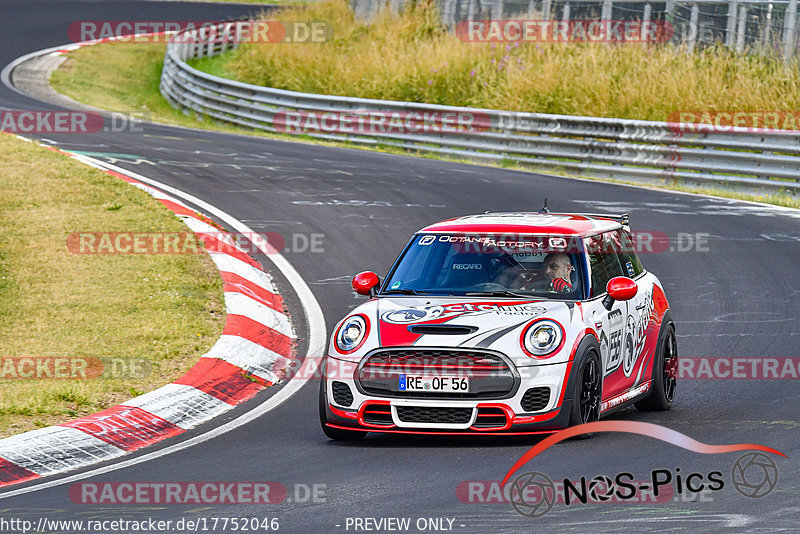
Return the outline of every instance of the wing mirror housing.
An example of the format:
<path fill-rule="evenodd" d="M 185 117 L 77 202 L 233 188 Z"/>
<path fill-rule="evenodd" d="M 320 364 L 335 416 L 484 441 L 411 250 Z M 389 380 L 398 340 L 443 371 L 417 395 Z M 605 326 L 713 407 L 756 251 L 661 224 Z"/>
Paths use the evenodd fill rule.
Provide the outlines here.
<path fill-rule="evenodd" d="M 365 271 L 355 275 L 352 281 L 352 287 L 355 292 L 361 295 L 373 297 L 376 295 L 381 281 L 376 273 L 369 271 Z"/>
<path fill-rule="evenodd" d="M 615 301 L 626 301 L 631 299 L 638 293 L 638 287 L 635 281 L 628 277 L 620 276 L 610 279 L 607 285 L 607 294 L 602 303 L 605 308 L 610 311 Z"/>

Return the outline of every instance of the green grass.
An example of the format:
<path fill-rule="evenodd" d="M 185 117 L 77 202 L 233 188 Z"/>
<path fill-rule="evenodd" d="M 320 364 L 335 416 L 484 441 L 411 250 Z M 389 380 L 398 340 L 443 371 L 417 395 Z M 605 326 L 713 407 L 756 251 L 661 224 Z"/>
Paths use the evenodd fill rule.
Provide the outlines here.
<path fill-rule="evenodd" d="M 144 119 L 182 126 L 251 135 L 258 135 L 250 130 L 220 123 L 192 114 L 187 114 L 172 107 L 160 94 L 159 87 L 166 45 L 162 43 L 117 42 L 85 47 L 69 53 L 65 62 L 51 75 L 50 82 L 54 89 L 76 100 L 99 108 L 124 112 L 142 112 Z"/>
<path fill-rule="evenodd" d="M 0 436 L 10 435 L 89 414 L 131 398 L 135 392 L 148 391 L 177 379 L 207 351 L 221 333 L 224 313 L 221 279 L 207 255 L 104 255 L 74 254 L 67 249 L 67 236 L 77 231 L 186 232 L 186 226 L 152 197 L 124 182 L 48 149 L 0 134 L 0 329 L 3 333 L 0 355 L 3 365 L 11 358 L 73 357 L 138 359 L 149 362 L 150 373 L 135 377 L 108 379 L 0 379 Z"/>
<path fill-rule="evenodd" d="M 448 31 L 441 25 L 433 3 L 416 3 L 399 16 L 382 15 L 369 25 L 355 19 L 346 0 L 328 0 L 318 3 L 283 9 L 268 16 L 278 20 L 319 20 L 333 26 L 333 40 L 314 44 L 272 43 L 246 43 L 228 54 L 194 63 L 200 69 L 253 84 L 314 93 L 544 113 L 666 121 L 675 111 L 719 110 L 756 111 L 800 109 L 800 74 L 796 65 L 787 70 L 778 58 L 759 55 L 739 55 L 722 47 L 712 47 L 691 55 L 669 45 L 615 45 L 583 43 L 466 43 Z"/>
<path fill-rule="evenodd" d="M 304 4 L 315 0 L 187 0 L 185 1 L 200 2 L 227 3 L 241 3 L 254 4 L 277 5 L 289 5 Z"/>

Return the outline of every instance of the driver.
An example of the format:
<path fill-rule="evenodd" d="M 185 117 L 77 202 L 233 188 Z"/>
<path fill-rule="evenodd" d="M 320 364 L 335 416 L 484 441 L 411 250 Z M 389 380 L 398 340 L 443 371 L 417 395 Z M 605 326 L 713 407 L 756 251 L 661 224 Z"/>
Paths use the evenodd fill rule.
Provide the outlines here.
<path fill-rule="evenodd" d="M 550 253 L 544 259 L 542 271 L 544 272 L 544 276 L 548 283 L 548 290 L 551 292 L 563 293 L 573 291 L 570 274 L 573 269 L 569 256 L 565 253 Z"/>

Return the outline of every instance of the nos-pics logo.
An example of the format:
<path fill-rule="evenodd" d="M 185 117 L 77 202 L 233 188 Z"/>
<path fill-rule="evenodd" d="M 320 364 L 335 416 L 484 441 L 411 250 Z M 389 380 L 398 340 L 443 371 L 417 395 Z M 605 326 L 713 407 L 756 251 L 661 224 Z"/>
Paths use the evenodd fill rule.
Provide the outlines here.
<path fill-rule="evenodd" d="M 705 491 L 718 492 L 729 483 L 742 495 L 748 498 L 761 498 L 771 493 L 778 484 L 778 467 L 773 458 L 765 453 L 786 457 L 784 453 L 764 445 L 749 443 L 722 445 L 711 445 L 700 442 L 669 428 L 650 423 L 627 421 L 600 421 L 575 426 L 560 431 L 546 438 L 532 447 L 512 466 L 500 484 L 510 484 L 509 499 L 517 512 L 528 517 L 540 517 L 548 513 L 558 501 L 568 506 L 574 503 L 605 502 L 616 500 L 632 502 L 640 492 L 651 491 L 657 498 L 661 489 L 670 488 L 673 494 L 695 494 Z M 681 472 L 680 468 L 651 470 L 650 480 L 645 483 L 633 483 L 634 474 L 626 472 L 619 473 L 613 477 L 599 475 L 590 480 L 583 476 L 576 483 L 566 478 L 557 484 L 545 474 L 538 472 L 525 472 L 512 478 L 521 467 L 538 455 L 557 443 L 574 436 L 592 432 L 622 432 L 647 436 L 658 439 L 697 453 L 714 454 L 745 451 L 734 463 L 727 481 L 722 471 L 714 470 L 707 473 Z"/>

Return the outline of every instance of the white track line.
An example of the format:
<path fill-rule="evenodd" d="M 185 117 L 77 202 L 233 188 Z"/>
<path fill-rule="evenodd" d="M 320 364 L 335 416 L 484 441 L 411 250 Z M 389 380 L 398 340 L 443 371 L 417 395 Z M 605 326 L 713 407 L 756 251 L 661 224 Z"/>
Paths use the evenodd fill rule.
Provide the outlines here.
<path fill-rule="evenodd" d="M 78 481 L 152 460 L 183 450 L 215 438 L 250 422 L 274 409 L 290 398 L 312 377 L 313 373 L 299 373 L 285 385 L 274 395 L 261 404 L 231 421 L 185 441 L 130 459 L 70 476 L 0 493 L 0 499 L 7 498 Z M 282 255 L 269 250 L 264 244 L 255 243 L 288 280 L 300 300 L 306 319 L 309 332 L 306 365 L 317 363 L 325 350 L 326 330 L 324 317 L 320 306 L 304 279 Z M 241 233 L 255 233 L 249 227 L 224 211 L 190 194 L 127 170 L 88 157 L 74 155 L 75 158 L 94 167 L 112 170 L 153 186 L 183 199 L 213 215 Z"/>

